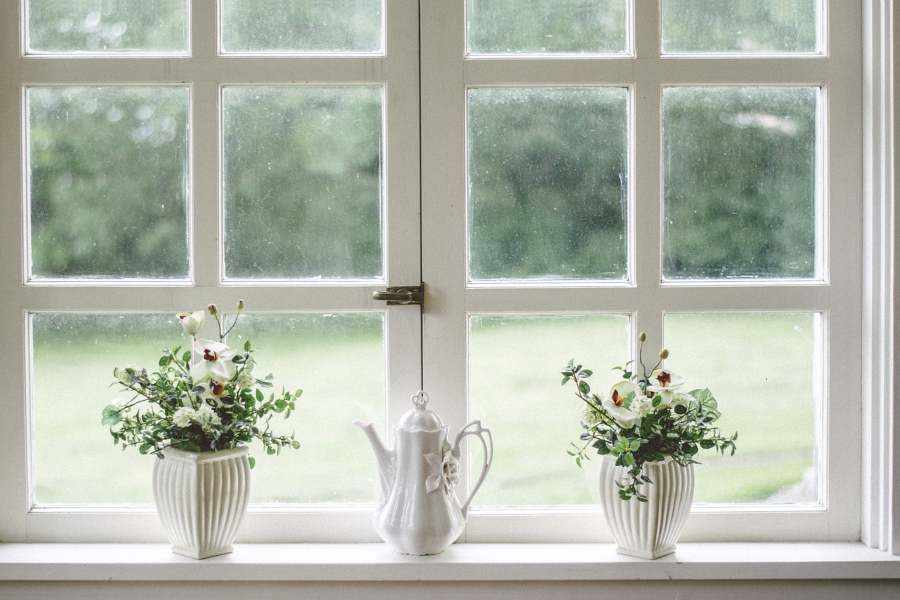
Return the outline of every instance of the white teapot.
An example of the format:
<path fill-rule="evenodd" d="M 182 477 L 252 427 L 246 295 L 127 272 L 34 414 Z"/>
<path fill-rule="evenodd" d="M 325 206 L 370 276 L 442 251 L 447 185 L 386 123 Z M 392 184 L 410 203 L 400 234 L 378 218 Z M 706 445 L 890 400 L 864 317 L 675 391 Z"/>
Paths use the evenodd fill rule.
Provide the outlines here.
<path fill-rule="evenodd" d="M 358 421 L 353 422 L 366 433 L 377 458 L 381 495 L 374 517 L 375 530 L 384 541 L 402 553 L 414 555 L 427 555 L 440 553 L 456 540 L 464 529 L 470 503 L 483 482 L 491 465 L 493 454 L 493 442 L 491 434 L 477 419 L 463 427 L 456 436 L 452 446 L 448 442 L 448 428 L 436 413 L 427 409 L 428 395 L 421 391 L 411 397 L 414 408 L 403 415 L 395 429 L 395 450 L 386 449 L 371 423 Z M 459 476 L 460 443 L 468 435 L 478 436 L 484 448 L 484 460 L 481 474 L 465 502 L 460 502 L 455 492 Z"/>

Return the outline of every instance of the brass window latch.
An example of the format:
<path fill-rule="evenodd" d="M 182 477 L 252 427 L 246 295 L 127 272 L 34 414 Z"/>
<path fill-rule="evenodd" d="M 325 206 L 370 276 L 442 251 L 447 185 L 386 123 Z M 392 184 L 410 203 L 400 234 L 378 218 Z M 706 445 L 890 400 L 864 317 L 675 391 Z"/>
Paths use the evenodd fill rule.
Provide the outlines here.
<path fill-rule="evenodd" d="M 424 306 L 424 283 L 420 283 L 418 286 L 400 286 L 388 287 L 384 290 L 376 291 L 372 294 L 373 299 L 377 300 L 386 301 L 387 305 L 415 305 Z"/>

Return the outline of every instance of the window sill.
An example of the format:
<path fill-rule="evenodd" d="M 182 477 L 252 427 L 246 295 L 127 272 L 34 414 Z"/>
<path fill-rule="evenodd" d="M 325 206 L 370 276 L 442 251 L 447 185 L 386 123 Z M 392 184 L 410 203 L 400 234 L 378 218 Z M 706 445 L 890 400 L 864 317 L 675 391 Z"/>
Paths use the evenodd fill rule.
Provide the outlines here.
<path fill-rule="evenodd" d="M 646 561 L 618 555 L 611 544 L 457 544 L 438 557 L 413 557 L 398 555 L 382 544 L 257 544 L 237 545 L 234 554 L 196 561 L 171 554 L 163 544 L 0 544 L 0 581 L 277 581 L 281 582 L 392 581 L 581 581 L 725 580 L 900 579 L 900 558 L 855 543 L 783 544 L 717 544 L 688 543 L 680 545 L 676 554 L 656 561 Z"/>

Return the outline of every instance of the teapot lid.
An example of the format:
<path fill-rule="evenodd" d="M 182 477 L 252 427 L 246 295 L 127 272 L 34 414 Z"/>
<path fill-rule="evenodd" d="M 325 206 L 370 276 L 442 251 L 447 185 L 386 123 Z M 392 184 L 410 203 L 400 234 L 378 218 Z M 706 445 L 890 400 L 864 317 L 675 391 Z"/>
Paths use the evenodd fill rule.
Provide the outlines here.
<path fill-rule="evenodd" d="M 423 391 L 419 391 L 410 397 L 414 407 L 402 416 L 397 426 L 398 430 L 418 432 L 434 432 L 444 429 L 444 424 L 440 417 L 433 411 L 427 408 L 429 401 L 429 397 L 427 393 Z"/>

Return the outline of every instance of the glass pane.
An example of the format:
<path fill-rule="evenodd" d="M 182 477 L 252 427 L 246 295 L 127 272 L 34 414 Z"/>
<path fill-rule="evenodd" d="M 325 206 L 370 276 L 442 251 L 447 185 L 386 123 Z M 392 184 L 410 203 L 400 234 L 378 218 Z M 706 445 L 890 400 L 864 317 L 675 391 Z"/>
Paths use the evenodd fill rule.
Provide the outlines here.
<path fill-rule="evenodd" d="M 379 279 L 383 272 L 382 207 L 382 88 L 353 86 L 331 87 L 284 86 L 276 87 L 229 87 L 224 90 L 225 263 L 228 278 L 304 279 Z"/>
<path fill-rule="evenodd" d="M 188 142 L 189 89 L 179 87 L 108 87 L 49 87 L 28 89 L 28 145 L 30 176 L 31 271 L 33 278 L 188 278 L 187 203 L 189 181 Z"/>
<path fill-rule="evenodd" d="M 224 52 L 251 53 L 371 53 L 383 50 L 383 0 L 287 0 L 222 0 L 223 46 Z"/>
<path fill-rule="evenodd" d="M 28 48 L 30 53 L 184 53 L 188 51 L 188 3 L 184 0 L 27 0 L 28 28 Z"/>
<path fill-rule="evenodd" d="M 376 489 L 376 473 L 368 440 L 351 423 L 356 419 L 374 422 L 381 432 L 386 421 L 386 384 L 383 324 L 383 313 L 336 313 L 332 314 L 252 315 L 237 328 L 237 340 L 252 339 L 260 366 L 276 375 L 276 385 L 305 390 L 295 412 L 288 421 L 276 424 L 283 431 L 295 431 L 302 448 L 275 457 L 267 456 L 257 447 L 254 452 L 258 462 L 254 472 L 252 502 L 312 502 L 371 503 Z"/>
<path fill-rule="evenodd" d="M 470 278 L 476 280 L 521 279 L 624 279 L 627 267 L 626 221 L 628 208 L 627 91 L 621 88 L 481 88 L 468 91 L 469 170 L 469 224 Z"/>
<path fill-rule="evenodd" d="M 468 24 L 468 48 L 471 53 L 482 54 L 533 53 L 544 54 L 622 54 L 628 50 L 628 0 L 531 0 L 524 8 L 520 0 L 467 0 Z"/>
<path fill-rule="evenodd" d="M 507 440 L 497 445 L 492 470 L 475 499 L 477 505 L 586 504 L 590 502 L 591 474 L 578 468 L 573 458 L 566 453 L 570 442 L 578 442 L 583 409 L 570 389 L 561 387 L 558 373 L 572 357 L 596 368 L 594 384 L 604 387 L 616 381 L 611 365 L 625 363 L 628 355 L 628 318 L 621 315 L 492 315 L 470 317 L 469 362 L 469 405 L 471 418 L 481 419 L 492 432 L 495 440 Z M 477 477 L 481 467 L 480 449 L 471 455 L 470 477 Z"/>
<path fill-rule="evenodd" d="M 819 0 L 682 0 L 662 0 L 663 46 L 664 52 L 675 53 L 807 53 L 817 51 L 817 17 Z"/>
<path fill-rule="evenodd" d="M 815 313 L 707 313 L 703 314 L 668 314 L 665 319 L 665 341 L 672 355 L 666 365 L 683 377 L 690 388 L 709 388 L 717 398 L 722 414 L 719 424 L 724 433 L 738 431 L 737 454 L 720 458 L 714 451 L 706 451 L 698 458 L 703 464 L 697 467 L 695 501 L 739 503 L 755 502 L 776 503 L 816 502 L 818 498 L 818 478 L 816 443 L 816 411 L 821 401 L 815 368 L 818 320 Z"/>
<path fill-rule="evenodd" d="M 816 175 L 817 171 L 816 132 L 818 88 L 784 88 L 698 87 L 665 89 L 663 100 L 665 175 L 664 272 L 665 278 L 811 278 L 816 276 Z"/>
<path fill-rule="evenodd" d="M 239 327 L 239 342 L 245 337 L 253 338 L 260 373 L 275 373 L 275 386 L 305 389 L 297 411 L 288 421 L 273 420 L 273 430 L 296 433 L 303 446 L 273 459 L 255 446 L 252 451 L 258 462 L 253 472 L 253 502 L 370 502 L 375 484 L 367 441 L 350 423 L 356 417 L 384 423 L 385 387 L 382 314 L 378 313 L 344 313 L 265 316 L 250 315 Z M 116 398 L 109 386 L 113 366 L 155 366 L 161 348 L 188 343 L 174 315 L 38 313 L 33 315 L 33 465 L 34 499 L 37 504 L 139 504 L 152 502 L 151 477 L 153 458 L 116 448 L 98 418 L 103 407 Z M 114 473 L 115 477 L 97 477 L 97 473 Z"/>

